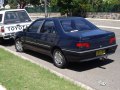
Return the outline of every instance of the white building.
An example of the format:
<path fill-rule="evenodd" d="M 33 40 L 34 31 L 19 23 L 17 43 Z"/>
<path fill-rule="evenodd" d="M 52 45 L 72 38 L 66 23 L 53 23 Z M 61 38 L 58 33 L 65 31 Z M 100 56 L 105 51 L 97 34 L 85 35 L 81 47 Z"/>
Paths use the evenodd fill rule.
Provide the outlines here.
<path fill-rule="evenodd" d="M 0 8 L 3 8 L 4 0 L 0 0 Z"/>

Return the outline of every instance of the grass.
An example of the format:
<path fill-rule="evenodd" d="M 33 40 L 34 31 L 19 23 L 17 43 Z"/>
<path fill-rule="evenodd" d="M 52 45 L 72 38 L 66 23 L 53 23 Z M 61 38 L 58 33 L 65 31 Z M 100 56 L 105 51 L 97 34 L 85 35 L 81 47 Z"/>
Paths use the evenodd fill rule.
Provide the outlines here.
<path fill-rule="evenodd" d="M 51 71 L 46 70 L 43 68 L 39 66 L 28 61 L 22 59 L 2 49 L 0 49 L 0 84 L 1 84 L 7 88 L 7 90 L 86 90 L 82 88 L 78 86 L 77 86 L 70 82 L 64 79 L 59 77 L 52 73 L 49 72 Z"/>

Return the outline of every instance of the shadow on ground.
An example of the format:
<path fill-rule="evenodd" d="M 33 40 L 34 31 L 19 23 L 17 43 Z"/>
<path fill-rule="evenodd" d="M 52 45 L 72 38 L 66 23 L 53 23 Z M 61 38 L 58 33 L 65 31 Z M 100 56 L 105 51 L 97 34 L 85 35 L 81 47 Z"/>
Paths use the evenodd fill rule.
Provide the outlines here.
<path fill-rule="evenodd" d="M 106 69 L 105 66 L 106 65 L 111 63 L 115 61 L 114 60 L 108 59 L 106 59 L 102 61 L 98 59 L 90 61 L 87 62 L 77 63 L 69 63 L 68 69 L 80 72 L 83 71 L 84 71 L 96 68 Z"/>
<path fill-rule="evenodd" d="M 14 44 L 14 39 L 9 39 L 11 40 L 5 40 L 1 43 L 3 44 L 0 44 L 0 45 L 5 46 L 13 46 Z"/>
<path fill-rule="evenodd" d="M 80 72 L 83 71 L 84 71 L 96 68 L 106 69 L 104 66 L 113 62 L 115 61 L 110 59 L 105 59 L 104 61 L 96 59 L 97 60 L 94 60 L 86 62 L 81 62 L 83 63 L 77 62 L 73 62 L 69 63 L 66 69 L 67 69 Z M 54 63 L 53 62 L 52 58 L 46 55 L 45 55 L 35 52 L 29 50 L 24 53 L 34 56 L 32 57 L 36 57 L 40 59 L 40 60 L 44 60 L 50 63 Z"/>
<path fill-rule="evenodd" d="M 35 52 L 30 50 L 26 50 L 25 53 L 37 58 L 41 59 L 39 60 L 44 60 L 50 63 L 53 63 L 52 60 L 53 62 L 52 58 L 46 55 Z"/>

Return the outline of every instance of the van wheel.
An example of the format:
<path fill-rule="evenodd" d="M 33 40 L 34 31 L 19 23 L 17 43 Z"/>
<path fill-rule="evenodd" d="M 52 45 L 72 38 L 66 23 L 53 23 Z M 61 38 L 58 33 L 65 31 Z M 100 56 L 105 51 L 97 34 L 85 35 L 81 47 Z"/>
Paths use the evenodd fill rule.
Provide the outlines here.
<path fill-rule="evenodd" d="M 67 66 L 67 62 L 62 52 L 60 51 L 62 50 L 56 49 L 55 49 L 53 53 L 53 57 L 54 65 L 58 67 L 59 68 L 65 68 Z"/>
<path fill-rule="evenodd" d="M 20 39 L 21 38 L 19 38 L 15 40 L 15 47 L 16 51 L 21 52 L 23 52 L 24 51 L 22 43 Z"/>
<path fill-rule="evenodd" d="M 3 44 L 3 40 L 4 41 L 2 37 L 0 37 L 0 44 Z"/>

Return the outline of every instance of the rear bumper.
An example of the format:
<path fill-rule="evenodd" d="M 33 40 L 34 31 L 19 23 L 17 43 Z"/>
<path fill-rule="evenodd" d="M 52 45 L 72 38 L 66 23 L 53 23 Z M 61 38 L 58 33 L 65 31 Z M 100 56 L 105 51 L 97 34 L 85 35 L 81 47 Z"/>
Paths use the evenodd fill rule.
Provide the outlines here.
<path fill-rule="evenodd" d="M 15 33 L 2 33 L 4 34 L 0 34 L 0 38 L 1 37 L 5 40 L 10 39 L 15 37 Z"/>
<path fill-rule="evenodd" d="M 111 54 L 115 53 L 117 46 L 116 44 L 114 45 L 109 46 L 96 49 L 84 51 L 78 52 L 69 50 L 63 49 L 62 50 L 65 56 L 68 61 L 77 62 L 81 61 L 80 62 L 88 61 L 100 58 L 107 56 Z M 106 52 L 106 54 L 100 56 L 96 56 L 96 51 L 98 51 L 99 50 L 105 50 Z"/>

